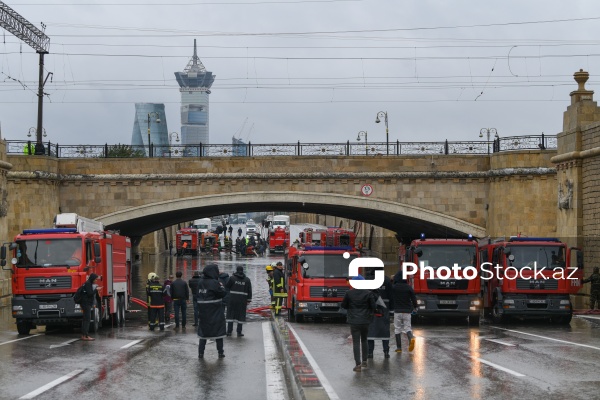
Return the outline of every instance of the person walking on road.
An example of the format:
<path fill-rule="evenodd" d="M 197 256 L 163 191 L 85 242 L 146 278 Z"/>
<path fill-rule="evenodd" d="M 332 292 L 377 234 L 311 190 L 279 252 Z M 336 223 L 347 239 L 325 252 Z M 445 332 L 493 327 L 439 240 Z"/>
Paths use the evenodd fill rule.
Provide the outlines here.
<path fill-rule="evenodd" d="M 219 281 L 219 272 L 217 264 L 210 264 L 204 267 L 202 276 L 199 281 L 198 300 L 199 319 L 198 334 L 199 338 L 198 357 L 202 359 L 204 355 L 206 344 L 209 339 L 215 340 L 219 358 L 225 357 L 223 345 L 223 339 L 226 335 L 226 323 L 225 316 L 223 312 L 222 299 L 226 295 L 226 291 L 224 287 Z"/>
<path fill-rule="evenodd" d="M 284 303 L 287 296 L 286 288 L 285 275 L 283 270 L 283 266 L 282 262 L 277 262 L 276 267 L 273 273 L 273 295 L 275 299 L 275 316 L 279 316 Z"/>
<path fill-rule="evenodd" d="M 406 333 L 409 341 L 409 345 L 408 349 L 411 353 L 414 349 L 415 343 L 415 338 L 412 332 L 411 324 L 412 312 L 416 311 L 417 303 L 416 297 L 413 289 L 402 276 L 402 270 L 395 275 L 393 283 L 394 322 L 394 330 L 397 347 L 395 351 L 398 353 L 402 353 L 401 339 L 402 333 Z"/>
<path fill-rule="evenodd" d="M 157 324 L 157 318 L 160 331 L 164 331 L 165 323 L 165 317 L 164 286 L 159 281 L 158 275 L 154 274 L 151 277 L 151 281 L 146 288 L 148 301 L 149 319 L 149 330 L 154 331 Z"/>
<path fill-rule="evenodd" d="M 373 358 L 375 344 L 375 340 L 381 340 L 385 359 L 389 357 L 390 319 L 390 310 L 394 310 L 392 280 L 388 277 L 384 275 L 384 284 L 378 289 L 373 290 L 376 300 L 377 308 L 372 322 L 370 323 L 368 333 L 368 358 Z M 370 268 L 366 275 L 368 279 L 375 279 L 375 274 L 376 268 Z M 383 270 L 382 266 L 380 269 Z"/>
<path fill-rule="evenodd" d="M 186 329 L 186 324 L 187 304 L 189 301 L 189 289 L 187 284 L 181 279 L 182 275 L 182 271 L 176 271 L 176 278 L 171 284 L 171 294 L 173 302 L 175 317 L 175 328 L 178 328 L 180 323 L 180 310 L 181 312 L 181 323 L 182 329 Z"/>
<path fill-rule="evenodd" d="M 247 306 L 250 302 L 252 298 L 252 288 L 250 279 L 244 274 L 244 266 L 237 266 L 236 271 L 229 279 L 225 287 L 229 292 L 229 305 L 228 305 L 226 318 L 227 322 L 227 336 L 231 336 L 234 322 L 238 323 L 237 324 L 236 332 L 238 337 L 243 337 L 242 329 L 243 325 L 246 321 L 246 314 Z"/>
<path fill-rule="evenodd" d="M 350 324 L 350 328 L 353 344 L 353 349 L 355 364 L 353 371 L 358 372 L 368 367 L 367 363 L 368 347 L 367 339 L 369 326 L 373 318 L 376 307 L 376 300 L 372 291 L 364 289 L 356 289 L 352 288 L 347 291 L 341 304 L 341 307 L 347 310 L 347 323 Z M 358 275 L 352 278 L 354 280 L 364 280 L 364 276 Z"/>
<path fill-rule="evenodd" d="M 93 306 L 94 302 L 95 290 L 95 282 L 98 277 L 95 273 L 91 273 L 85 282 L 80 304 L 82 311 L 83 315 L 81 331 L 81 340 L 86 341 L 92 341 L 96 339 L 89 336 L 89 328 L 91 320 L 91 313 Z"/>
<path fill-rule="evenodd" d="M 582 283 L 586 283 L 591 282 L 590 299 L 590 309 L 593 310 L 597 304 L 600 309 L 600 276 L 599 267 L 594 267 L 592 275 L 588 278 L 583 280 Z"/>
<path fill-rule="evenodd" d="M 173 280 L 173 275 L 170 275 L 168 279 L 165 279 L 164 284 L 163 282 L 164 291 L 165 313 L 165 322 L 170 322 L 170 318 L 172 313 L 172 309 L 173 303 L 171 292 L 171 284 Z"/>
<path fill-rule="evenodd" d="M 193 307 L 194 313 L 194 322 L 193 326 L 196 327 L 198 326 L 198 302 L 197 304 L 198 297 L 198 293 L 200 277 L 200 271 L 194 270 L 192 278 L 188 282 L 189 288 L 192 294 Z"/>

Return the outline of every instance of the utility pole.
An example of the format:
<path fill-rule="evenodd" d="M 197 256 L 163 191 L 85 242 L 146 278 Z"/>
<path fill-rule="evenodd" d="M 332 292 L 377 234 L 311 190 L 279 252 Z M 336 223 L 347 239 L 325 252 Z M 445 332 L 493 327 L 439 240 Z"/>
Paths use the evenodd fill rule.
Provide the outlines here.
<path fill-rule="evenodd" d="M 43 89 L 47 79 L 53 74 L 49 72 L 45 79 L 43 78 L 44 60 L 44 55 L 49 53 L 50 38 L 32 24 L 3 2 L 0 0 L 0 26 L 11 33 L 34 49 L 39 55 L 39 75 L 38 98 L 38 108 L 35 155 L 43 155 L 45 152 L 42 140 L 43 126 Z"/>

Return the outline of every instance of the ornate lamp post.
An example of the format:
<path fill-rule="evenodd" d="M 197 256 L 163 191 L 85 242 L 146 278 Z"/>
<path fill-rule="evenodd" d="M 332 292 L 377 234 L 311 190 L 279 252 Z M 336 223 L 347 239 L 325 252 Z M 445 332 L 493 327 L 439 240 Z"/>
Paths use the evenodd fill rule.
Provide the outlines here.
<path fill-rule="evenodd" d="M 155 117 L 156 118 L 155 122 L 160 124 L 160 116 L 158 112 L 150 112 L 149 114 L 148 112 L 147 126 L 148 146 L 149 151 L 148 152 L 149 157 L 151 156 L 150 152 L 151 147 L 150 136 L 151 129 L 150 128 L 151 117 Z"/>
<path fill-rule="evenodd" d="M 490 135 L 494 135 L 494 139 L 498 139 L 499 137 L 496 129 L 494 128 L 481 128 L 479 137 L 483 139 L 483 134 L 486 133 L 487 137 L 487 152 L 489 155 L 490 151 L 490 145 L 489 143 L 490 139 Z"/>
<path fill-rule="evenodd" d="M 387 112 L 381 111 L 377 113 L 377 114 L 375 122 L 380 124 L 380 117 L 383 117 L 384 119 L 385 124 L 386 128 L 386 154 L 389 155 L 389 137 L 388 120 L 388 116 Z"/>
<path fill-rule="evenodd" d="M 367 131 L 359 131 L 356 140 L 358 141 L 362 140 L 359 138 L 362 136 L 364 136 L 365 142 L 365 154 L 368 155 L 368 138 Z"/>
<path fill-rule="evenodd" d="M 173 137 L 175 137 L 175 141 L 177 142 L 181 141 L 180 140 L 178 132 L 172 132 L 170 133 L 169 134 L 169 146 L 170 144 L 169 151 L 169 155 L 171 156 L 172 151 L 171 147 L 172 145 Z"/>
<path fill-rule="evenodd" d="M 35 152 L 36 153 L 32 152 L 31 148 L 28 148 L 28 154 L 43 155 L 45 154 L 44 146 L 43 145 L 41 137 L 47 137 L 46 131 L 45 128 L 42 128 L 43 135 L 41 134 L 37 135 L 37 130 L 35 127 L 31 127 L 28 132 L 27 137 L 32 137 L 32 132 L 36 137 L 36 141 Z"/>

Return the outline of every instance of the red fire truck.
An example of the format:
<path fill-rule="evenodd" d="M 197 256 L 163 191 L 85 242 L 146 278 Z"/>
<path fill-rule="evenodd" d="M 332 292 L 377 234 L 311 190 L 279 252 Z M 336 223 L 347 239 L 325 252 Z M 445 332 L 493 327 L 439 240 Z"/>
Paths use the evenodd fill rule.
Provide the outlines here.
<path fill-rule="evenodd" d="M 407 276 L 409 284 L 414 288 L 417 301 L 418 316 L 438 318 L 449 317 L 468 317 L 469 323 L 475 325 L 479 323 L 482 302 L 480 288 L 478 253 L 478 245 L 476 241 L 471 239 L 426 239 L 423 235 L 421 239 L 413 240 L 406 252 L 406 261 L 415 264 L 417 268 L 411 268 L 411 274 Z M 451 270 L 456 263 L 457 267 L 449 275 L 439 267 L 445 267 Z M 429 271 L 425 267 L 430 267 L 433 272 Z M 467 272 L 466 267 L 470 267 Z"/>
<path fill-rule="evenodd" d="M 182 228 L 176 232 L 176 254 L 179 255 L 189 254 L 196 255 L 198 254 L 199 242 L 199 231 L 194 228 Z"/>
<path fill-rule="evenodd" d="M 282 252 L 283 253 L 290 243 L 290 233 L 289 228 L 285 229 L 279 227 L 269 232 L 269 248 L 272 253 L 278 252 Z"/>
<path fill-rule="evenodd" d="M 81 217 L 72 213 L 56 215 L 54 228 L 36 229 L 27 229 L 15 237 L 15 242 L 9 247 L 13 250 L 12 269 L 12 313 L 16 321 L 19 334 L 27 334 L 38 325 L 46 325 L 47 329 L 52 325 L 81 324 L 82 311 L 79 305 L 74 303 L 73 295 L 86 280 L 91 273 L 97 274 L 97 297 L 92 312 L 91 331 L 95 331 L 112 317 L 114 324 L 122 327 L 128 307 L 131 288 L 131 243 L 128 237 L 104 230 L 102 223 Z M 4 266 L 6 252 L 3 247 L 2 256 Z"/>
<path fill-rule="evenodd" d="M 481 246 L 481 272 L 484 306 L 485 312 L 491 315 L 495 322 L 504 322 L 508 317 L 530 318 L 548 318 L 557 323 L 564 324 L 570 323 L 572 316 L 572 307 L 570 296 L 580 290 L 583 277 L 583 252 L 576 248 L 569 248 L 566 244 L 555 238 L 512 237 L 507 240 L 503 238 Z"/>
<path fill-rule="evenodd" d="M 285 266 L 287 273 L 287 299 L 288 317 L 290 321 L 302 322 L 305 316 L 315 317 L 338 316 L 345 316 L 345 311 L 340 306 L 345 294 L 350 288 L 348 281 L 348 272 L 349 263 L 355 258 L 359 257 L 359 252 L 351 245 L 333 246 L 326 245 L 327 240 L 320 246 L 312 246 L 312 241 L 288 248 L 285 252 Z M 338 241 L 354 243 L 354 232 L 335 228 L 327 231 L 332 238 L 337 235 Z M 351 256 L 347 259 L 343 257 L 346 251 Z M 336 241 L 332 239 L 332 244 Z M 304 234 L 308 233 L 306 229 Z"/>

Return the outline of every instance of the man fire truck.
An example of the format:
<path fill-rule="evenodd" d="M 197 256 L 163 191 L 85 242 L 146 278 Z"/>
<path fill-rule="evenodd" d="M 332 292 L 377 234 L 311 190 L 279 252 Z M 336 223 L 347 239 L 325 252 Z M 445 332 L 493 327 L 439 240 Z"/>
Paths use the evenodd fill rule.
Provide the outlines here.
<path fill-rule="evenodd" d="M 414 264 L 408 276 L 408 282 L 414 289 L 417 300 L 418 315 L 425 317 L 468 317 L 470 324 L 478 325 L 481 311 L 480 282 L 478 271 L 479 267 L 477 242 L 471 238 L 467 239 L 429 239 L 422 235 L 421 239 L 413 240 L 406 253 L 406 261 Z M 472 267 L 468 270 L 475 272 L 471 280 L 464 276 L 465 267 Z M 450 275 L 445 273 L 446 268 L 452 272 Z M 424 268 L 431 267 L 432 273 Z M 454 271 L 450 270 L 457 264 Z"/>
<path fill-rule="evenodd" d="M 100 277 L 96 280 L 97 296 L 92 312 L 90 331 L 94 332 L 112 317 L 114 324 L 122 327 L 128 307 L 131 288 L 131 244 L 129 238 L 109 231 L 105 231 L 102 223 L 70 213 L 64 213 L 56 216 L 53 228 L 37 229 L 26 229 L 15 237 L 15 242 L 9 247 L 13 250 L 12 269 L 12 313 L 16 321 L 19 334 L 29 334 L 30 330 L 39 325 L 46 325 L 46 329 L 55 325 L 81 325 L 82 310 L 79 304 L 75 304 L 73 297 L 78 288 L 84 284 L 90 274 L 94 273 Z M 6 252 L 3 247 L 2 253 L 3 265 Z"/>
<path fill-rule="evenodd" d="M 572 318 L 572 307 L 570 295 L 575 294 L 580 290 L 583 276 L 583 254 L 580 249 L 570 248 L 564 243 L 555 238 L 512 237 L 507 240 L 503 238 L 481 246 L 481 274 L 483 290 L 484 310 L 498 323 L 512 316 L 523 318 L 550 318 L 554 323 L 569 324 Z M 576 260 L 571 260 L 572 255 Z"/>
<path fill-rule="evenodd" d="M 288 274 L 287 279 L 287 299 L 288 317 L 290 321 L 302 322 L 305 316 L 315 317 L 336 316 L 344 316 L 345 312 L 340 306 L 345 294 L 351 288 L 348 282 L 349 264 L 354 258 L 360 257 L 354 246 L 355 232 L 337 228 L 329 228 L 326 232 L 326 238 L 320 246 L 313 246 L 311 241 L 288 247 L 285 252 L 285 267 Z M 312 236 L 307 234 L 312 231 L 308 228 L 303 233 L 305 238 Z M 349 253 L 349 258 L 344 257 L 345 252 Z"/>
<path fill-rule="evenodd" d="M 176 232 L 176 254 L 179 255 L 189 254 L 196 255 L 198 254 L 198 249 L 200 240 L 199 236 L 200 234 L 198 230 L 194 228 L 182 228 Z"/>

